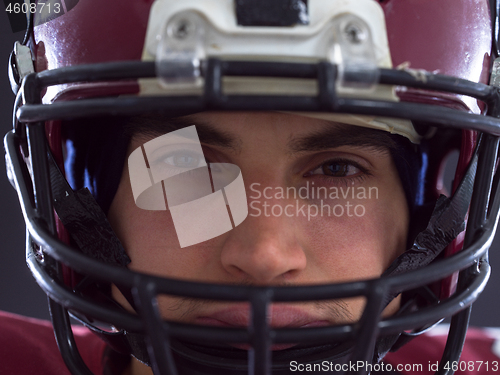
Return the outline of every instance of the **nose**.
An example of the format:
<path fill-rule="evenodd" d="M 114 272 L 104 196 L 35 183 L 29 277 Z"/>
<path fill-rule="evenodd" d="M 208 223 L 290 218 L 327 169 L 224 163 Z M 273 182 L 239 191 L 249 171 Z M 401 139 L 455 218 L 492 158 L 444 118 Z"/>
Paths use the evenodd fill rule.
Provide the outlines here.
<path fill-rule="evenodd" d="M 221 254 L 222 266 L 233 276 L 257 284 L 266 285 L 285 281 L 295 278 L 306 266 L 306 256 L 301 246 L 291 218 L 285 217 L 267 217 L 263 216 L 255 217 L 248 216 L 245 221 L 231 232 L 224 244 Z"/>

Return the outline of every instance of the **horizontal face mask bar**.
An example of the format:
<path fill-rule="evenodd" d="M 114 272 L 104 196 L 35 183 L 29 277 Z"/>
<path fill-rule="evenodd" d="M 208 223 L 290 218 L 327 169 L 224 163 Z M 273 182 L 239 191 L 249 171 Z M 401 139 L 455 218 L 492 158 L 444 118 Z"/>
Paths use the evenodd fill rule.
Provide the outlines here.
<path fill-rule="evenodd" d="M 103 115 L 112 111 L 117 114 L 130 115 L 153 111 L 167 113 L 172 116 L 212 109 L 245 110 L 265 109 L 270 110 L 314 112 L 329 111 L 362 115 L 372 115 L 421 121 L 428 121 L 429 115 L 437 126 L 444 125 L 484 131 L 494 134 L 500 134 L 498 120 L 430 105 L 361 99 L 336 98 L 334 86 L 328 83 L 335 78 L 333 66 L 323 63 L 312 65 L 315 69 L 306 69 L 309 75 L 314 70 L 321 76 L 328 79 L 320 79 L 319 93 L 317 97 L 301 96 L 223 95 L 221 83 L 222 71 L 221 65 L 225 64 L 231 66 L 232 62 L 224 62 L 209 60 L 213 62 L 207 72 L 207 83 L 204 96 L 156 97 L 130 97 L 87 99 L 43 105 L 26 104 L 18 109 L 18 120 L 22 122 L 44 121 L 51 118 L 64 119 Z M 429 88 L 440 87 L 443 91 L 467 94 L 474 94 L 474 97 L 493 103 L 498 91 L 491 87 L 466 81 L 454 80 L 452 85 L 450 77 L 443 77 L 433 76 L 429 80 L 430 84 L 426 85 L 407 72 L 383 70 L 381 72 L 391 72 L 386 78 L 382 73 L 381 83 L 387 78 L 390 82 L 395 83 L 395 76 L 401 75 L 402 81 L 412 86 Z M 24 85 L 24 90 L 41 90 L 50 79 L 52 75 L 45 75 L 40 80 L 34 76 L 28 76 Z M 300 70 L 307 64 L 284 64 L 290 68 L 281 75 L 288 75 L 294 66 Z M 263 69 L 262 63 L 256 63 L 258 75 Z M 278 63 L 267 63 L 277 67 Z M 255 63 L 246 63 L 251 66 Z M 95 75 L 91 79 L 97 79 Z"/>
<path fill-rule="evenodd" d="M 36 87 L 41 90 L 54 85 L 81 82 L 92 82 L 135 79 L 140 78 L 152 78 L 156 77 L 154 62 L 114 62 L 74 66 L 43 71 L 36 74 Z M 494 87 L 458 78 L 422 71 L 416 74 L 410 69 L 405 70 L 389 69 L 381 68 L 380 72 L 379 84 L 396 85 L 440 91 L 470 96 L 482 101 L 488 102 L 496 96 L 497 89 Z M 320 63 L 299 63 L 220 60 L 221 75 L 226 76 L 257 77 L 271 77 L 316 79 L 318 75 L 318 67 Z M 208 62 L 204 60 L 201 67 L 202 76 L 207 75 Z"/>

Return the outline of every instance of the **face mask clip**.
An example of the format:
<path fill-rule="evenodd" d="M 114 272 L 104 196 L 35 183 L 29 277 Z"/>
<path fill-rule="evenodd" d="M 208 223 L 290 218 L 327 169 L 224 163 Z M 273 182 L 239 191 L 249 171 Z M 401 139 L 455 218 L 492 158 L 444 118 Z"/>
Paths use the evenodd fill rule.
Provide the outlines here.
<path fill-rule="evenodd" d="M 346 90 L 373 90 L 379 81 L 379 69 L 378 69 L 374 43 L 369 25 L 359 17 L 352 14 L 346 14 L 336 17 L 332 22 L 332 31 L 333 39 L 332 44 L 328 58 L 334 64 L 338 65 L 339 79 L 337 84 L 339 91 Z"/>
<path fill-rule="evenodd" d="M 205 59 L 204 40 L 204 22 L 198 14 L 188 11 L 183 11 L 172 16 L 165 24 L 158 38 L 159 40 L 156 57 L 156 65 L 157 73 L 161 85 L 165 87 L 169 85 L 178 85 L 197 86 L 201 85 L 201 60 Z"/>

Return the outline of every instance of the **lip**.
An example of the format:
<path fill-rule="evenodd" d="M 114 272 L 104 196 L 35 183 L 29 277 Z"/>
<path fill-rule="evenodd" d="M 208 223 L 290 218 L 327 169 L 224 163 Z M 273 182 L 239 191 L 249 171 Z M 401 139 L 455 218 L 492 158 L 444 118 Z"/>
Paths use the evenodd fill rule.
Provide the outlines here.
<path fill-rule="evenodd" d="M 274 328 L 295 327 L 303 328 L 312 327 L 326 326 L 331 324 L 326 318 L 315 316 L 298 308 L 286 306 L 276 306 L 272 305 L 270 309 L 270 326 Z M 215 326 L 238 327 L 247 327 L 250 322 L 250 311 L 248 306 L 239 306 L 222 309 L 196 318 L 195 322 L 199 324 Z"/>
<path fill-rule="evenodd" d="M 270 326 L 274 328 L 306 328 L 327 326 L 333 324 L 325 318 L 315 316 L 300 309 L 294 307 L 284 306 L 277 306 L 273 305 L 270 309 Z M 195 324 L 223 327 L 248 327 L 250 320 L 250 312 L 248 306 L 237 306 L 223 309 L 195 318 Z M 290 344 L 273 344 L 271 350 L 283 350 L 297 345 L 290 342 Z M 246 350 L 250 349 L 249 344 L 231 344 L 232 346 Z"/>

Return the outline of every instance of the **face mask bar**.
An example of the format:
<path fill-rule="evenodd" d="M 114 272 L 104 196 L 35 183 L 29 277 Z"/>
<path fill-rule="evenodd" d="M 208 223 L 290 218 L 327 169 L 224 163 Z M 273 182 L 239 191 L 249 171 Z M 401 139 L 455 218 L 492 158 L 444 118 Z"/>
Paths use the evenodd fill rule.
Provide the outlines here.
<path fill-rule="evenodd" d="M 46 105 L 40 105 L 40 93 L 47 86 L 81 81 L 90 82 L 155 76 L 153 63 L 119 63 L 65 68 L 26 76 L 21 93 L 26 104 L 17 109 L 16 129 L 5 137 L 8 169 L 19 195 L 28 231 L 27 242 L 27 260 L 37 281 L 52 299 L 51 306 L 58 343 L 69 368 L 76 374 L 88 374 L 74 344 L 66 310 L 73 310 L 101 321 L 115 324 L 123 330 L 148 334 L 151 360 L 156 374 L 177 374 L 168 341 L 174 337 L 204 342 L 247 343 L 254 347 L 249 352 L 248 374 L 271 374 L 271 343 L 352 341 L 356 342 L 350 361 L 372 361 L 375 338 L 420 328 L 455 314 L 450 337 L 463 338 L 467 327 L 468 313 L 464 308 L 472 304 L 485 286 L 489 273 L 487 254 L 496 228 L 500 206 L 500 195 L 496 193 L 498 185 L 498 173 L 494 178 L 495 160 L 487 155 L 496 155 L 500 133 L 500 121 L 494 117 L 476 115 L 441 107 L 412 103 L 340 98 L 335 93 L 336 67 L 326 63 L 306 64 L 239 62 L 209 60 L 203 67 L 206 91 L 202 97 L 140 97 L 89 99 Z M 110 114 L 137 114 L 149 111 L 166 112 L 173 115 L 213 109 L 256 110 L 332 111 L 421 120 L 432 119 L 434 124 L 460 129 L 471 129 L 486 133 L 479 149 L 478 168 L 464 250 L 444 260 L 437 261 L 425 268 L 385 278 L 331 285 L 288 287 L 245 287 L 188 282 L 151 276 L 104 264 L 85 256 L 57 239 L 53 215 L 44 121 Z M 160 293 L 194 298 L 251 302 L 252 324 L 248 329 L 236 329 L 204 327 L 162 321 L 154 302 Z M 330 327 L 295 329 L 272 329 L 266 320 L 266 310 L 272 302 L 294 302 L 356 297 L 365 296 L 367 303 L 360 322 Z M 299 77 L 318 79 L 319 93 L 318 97 L 232 96 L 223 95 L 221 80 L 224 75 Z M 428 284 L 461 270 L 459 288 L 455 294 L 438 304 L 423 308 L 417 312 L 381 319 L 385 297 L 419 287 L 422 279 Z M 131 290 L 139 309 L 137 316 L 118 309 L 112 310 L 76 294 L 63 284 L 60 270 L 62 262 L 78 272 L 105 283 L 114 283 Z M 427 74 L 427 83 L 406 72 L 380 69 L 380 82 L 468 95 L 488 103 L 488 114 L 496 116 L 499 107 L 500 97 L 496 88 L 454 78 Z M 31 166 L 31 175 L 19 152 L 27 140 Z M 442 359 L 458 360 L 461 351 L 450 345 Z M 442 362 L 439 374 L 451 373 L 443 368 Z M 365 374 L 365 368 L 355 373 Z"/>
<path fill-rule="evenodd" d="M 335 82 L 337 75 L 335 66 L 325 62 L 307 64 L 301 63 L 226 61 L 215 59 L 209 59 L 201 66 L 205 82 L 203 96 L 158 97 L 124 97 L 89 99 L 67 102 L 58 102 L 48 105 L 38 105 L 34 102 L 24 100 L 26 104 L 18 109 L 17 120 L 24 123 L 30 123 L 55 119 L 65 120 L 82 117 L 103 116 L 115 113 L 122 115 L 134 115 L 153 111 L 174 116 L 206 110 L 265 110 L 288 111 L 330 111 L 345 113 L 401 118 L 417 121 L 427 121 L 430 117 L 436 125 L 454 124 L 459 128 L 470 128 L 470 122 L 475 124 L 474 130 L 499 136 L 498 123 L 496 119 L 488 117 L 479 122 L 476 115 L 431 105 L 403 102 L 392 102 L 368 99 L 356 99 L 336 97 Z M 146 62 L 126 62 L 86 65 L 57 69 L 29 75 L 24 79 L 23 92 L 40 92 L 45 88 L 54 85 L 81 82 L 93 82 L 156 77 L 154 63 Z M 407 71 L 402 70 L 380 69 L 380 85 L 396 85 L 422 89 L 440 91 L 473 97 L 490 105 L 494 104 L 499 94 L 496 88 L 473 82 L 429 73 L 422 73 L 417 76 Z M 224 95 L 222 80 L 223 76 L 294 78 L 317 79 L 319 91 L 318 96 Z"/>

